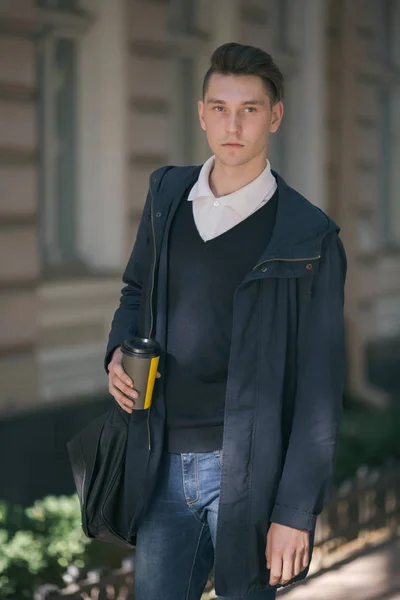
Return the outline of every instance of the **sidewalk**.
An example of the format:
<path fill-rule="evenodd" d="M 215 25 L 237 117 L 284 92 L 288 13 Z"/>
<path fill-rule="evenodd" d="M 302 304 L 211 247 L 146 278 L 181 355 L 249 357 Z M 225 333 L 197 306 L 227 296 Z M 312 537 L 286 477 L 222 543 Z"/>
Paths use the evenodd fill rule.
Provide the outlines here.
<path fill-rule="evenodd" d="M 400 539 L 398 538 L 355 559 L 348 563 L 313 578 L 306 579 L 303 583 L 278 593 L 278 598 L 282 600 L 400 600 Z"/>

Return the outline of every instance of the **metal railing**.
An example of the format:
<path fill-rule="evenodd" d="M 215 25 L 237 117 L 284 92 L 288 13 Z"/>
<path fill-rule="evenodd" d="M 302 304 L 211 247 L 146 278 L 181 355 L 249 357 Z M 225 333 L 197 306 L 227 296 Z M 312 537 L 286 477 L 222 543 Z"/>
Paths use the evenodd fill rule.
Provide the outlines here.
<path fill-rule="evenodd" d="M 369 470 L 365 467 L 360 468 L 355 478 L 344 483 L 337 489 L 318 520 L 316 530 L 313 562 L 315 571 L 330 563 L 323 559 L 335 553 L 350 542 L 364 538 L 370 532 L 380 530 L 386 532 L 386 539 L 400 534 L 400 464 L 395 464 L 380 469 Z M 123 561 L 120 569 L 105 572 L 101 570 L 89 572 L 85 580 L 72 583 L 64 589 L 56 589 L 52 586 L 43 586 L 36 591 L 35 600 L 53 600 L 64 598 L 71 600 L 133 600 L 134 562 L 133 558 Z M 213 582 L 210 577 L 205 592 L 212 590 Z"/>

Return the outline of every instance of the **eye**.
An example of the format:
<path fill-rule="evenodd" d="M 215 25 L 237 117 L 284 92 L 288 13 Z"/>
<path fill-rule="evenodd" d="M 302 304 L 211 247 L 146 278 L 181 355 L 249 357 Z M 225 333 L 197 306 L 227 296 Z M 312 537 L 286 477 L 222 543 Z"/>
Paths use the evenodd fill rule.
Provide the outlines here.
<path fill-rule="evenodd" d="M 222 106 L 215 106 L 214 109 L 216 112 L 222 112 L 224 109 L 224 107 Z"/>
<path fill-rule="evenodd" d="M 256 108 L 254 107 L 246 107 L 244 110 L 251 113 L 256 112 Z"/>

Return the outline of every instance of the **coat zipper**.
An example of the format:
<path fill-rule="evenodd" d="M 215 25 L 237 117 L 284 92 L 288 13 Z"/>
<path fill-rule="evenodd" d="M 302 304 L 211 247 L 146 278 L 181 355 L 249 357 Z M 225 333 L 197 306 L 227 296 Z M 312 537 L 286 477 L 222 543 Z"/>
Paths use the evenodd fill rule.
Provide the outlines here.
<path fill-rule="evenodd" d="M 150 339 L 153 332 L 154 319 L 153 308 L 153 301 L 152 301 L 154 289 L 155 279 L 156 257 L 156 247 L 154 226 L 153 211 L 153 197 L 151 189 L 151 185 L 149 189 L 151 198 L 150 207 L 151 227 L 152 231 L 154 254 L 151 288 L 150 289 L 150 322 L 149 337 Z M 145 472 L 145 476 L 147 477 L 148 466 L 149 462 L 151 446 L 151 438 L 149 420 L 152 403 L 152 401 L 148 409 L 147 420 L 148 446 L 148 451 Z M 132 536 L 132 526 L 136 516 L 136 511 L 132 519 L 128 534 L 128 539 Z M 143 489 L 142 494 L 141 501 L 143 496 Z"/>
<path fill-rule="evenodd" d="M 152 192 L 150 187 L 151 202 L 150 206 L 151 210 L 151 224 L 153 241 L 154 257 L 152 275 L 152 280 L 150 294 L 150 323 L 149 337 L 150 339 L 153 331 L 154 321 L 154 315 L 152 298 L 153 296 L 155 281 L 156 254 L 156 247 L 154 226 L 153 203 L 153 197 Z"/>
<path fill-rule="evenodd" d="M 287 259 L 285 258 L 276 258 L 268 259 L 257 264 L 252 270 L 255 270 L 261 265 L 268 262 L 278 261 L 289 262 L 299 262 L 303 261 L 316 260 L 321 258 L 321 255 L 319 255 L 314 257 L 300 258 Z"/>
<path fill-rule="evenodd" d="M 153 262 L 152 279 L 150 293 L 150 328 L 148 337 L 151 338 L 153 331 L 154 322 L 153 299 L 155 280 L 156 256 L 156 246 L 154 226 L 153 196 L 150 186 L 150 191 L 151 201 L 150 205 L 151 219 L 151 223 L 153 243 L 154 258 Z M 149 452 L 151 449 L 151 440 L 149 419 L 150 415 L 151 407 L 152 402 L 150 404 L 147 417 L 148 445 Z"/>

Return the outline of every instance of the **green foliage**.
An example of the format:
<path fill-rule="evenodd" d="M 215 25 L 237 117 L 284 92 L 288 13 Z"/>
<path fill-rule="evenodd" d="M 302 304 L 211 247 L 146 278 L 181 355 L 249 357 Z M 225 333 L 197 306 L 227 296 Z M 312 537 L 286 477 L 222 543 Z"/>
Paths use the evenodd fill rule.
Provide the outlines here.
<path fill-rule="evenodd" d="M 38 501 L 30 508 L 26 508 L 0 503 L 0 598 L 32 598 L 32 589 L 43 583 L 52 582 L 63 586 L 62 575 L 69 563 L 79 567 L 83 566 L 87 546 L 91 542 L 83 534 L 80 524 L 80 510 L 78 497 L 74 495 L 70 497 L 63 496 L 59 497 L 50 496 Z"/>
<path fill-rule="evenodd" d="M 132 552 L 100 541 L 88 539 L 84 534 L 81 527 L 81 516 L 78 495 L 69 496 L 49 496 L 35 502 L 33 506 L 25 508 L 0 502 L 0 599 L 15 600 L 32 599 L 34 589 L 43 583 L 51 583 L 61 587 L 65 585 L 62 577 L 68 566 L 73 565 L 80 569 L 88 569 L 101 566 L 115 568 L 120 566 L 122 558 Z"/>
<path fill-rule="evenodd" d="M 336 458 L 335 483 L 340 484 L 343 480 L 353 477 L 360 466 L 377 467 L 384 465 L 389 459 L 400 460 L 400 406 L 396 405 L 387 410 L 380 411 L 366 408 L 359 405 L 349 404 L 344 412 L 342 425 L 338 443 L 338 448 Z"/>

